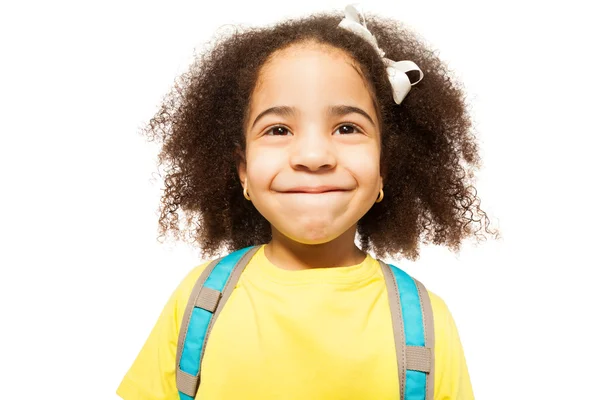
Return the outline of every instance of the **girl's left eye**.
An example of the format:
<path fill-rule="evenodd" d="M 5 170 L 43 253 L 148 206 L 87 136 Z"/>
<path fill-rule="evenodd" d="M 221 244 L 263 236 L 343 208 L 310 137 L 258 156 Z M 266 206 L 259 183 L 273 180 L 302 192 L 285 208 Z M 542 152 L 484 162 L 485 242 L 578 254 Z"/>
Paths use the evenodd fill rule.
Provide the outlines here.
<path fill-rule="evenodd" d="M 340 134 L 347 134 L 358 133 L 362 132 L 358 127 L 353 124 L 346 124 L 339 126 L 337 130 L 336 128 L 336 131 L 340 130 Z"/>

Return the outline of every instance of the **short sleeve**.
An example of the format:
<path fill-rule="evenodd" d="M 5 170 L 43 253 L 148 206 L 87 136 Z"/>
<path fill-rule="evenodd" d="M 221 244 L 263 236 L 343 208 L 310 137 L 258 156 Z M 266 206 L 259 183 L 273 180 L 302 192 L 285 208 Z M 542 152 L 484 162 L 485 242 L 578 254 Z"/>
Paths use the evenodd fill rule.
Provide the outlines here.
<path fill-rule="evenodd" d="M 177 345 L 179 329 L 190 294 L 199 276 L 209 263 L 208 262 L 194 268 L 182 281 L 173 293 L 160 314 L 156 323 L 132 365 L 121 382 L 116 392 L 123 400 L 178 400 L 179 396 L 176 385 L 175 370 Z"/>
<path fill-rule="evenodd" d="M 429 291 L 434 317 L 435 353 L 435 367 L 434 400 L 470 400 L 474 399 L 471 383 L 461 342 L 455 322 L 445 302 L 439 297 Z"/>

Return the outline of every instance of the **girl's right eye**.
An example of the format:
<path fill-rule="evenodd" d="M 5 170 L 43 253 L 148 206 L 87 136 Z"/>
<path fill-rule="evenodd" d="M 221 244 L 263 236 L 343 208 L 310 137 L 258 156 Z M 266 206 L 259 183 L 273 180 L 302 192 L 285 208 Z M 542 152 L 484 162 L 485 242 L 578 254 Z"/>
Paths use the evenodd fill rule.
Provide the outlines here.
<path fill-rule="evenodd" d="M 289 132 L 290 133 L 288 129 L 283 126 L 274 126 L 265 132 L 265 135 L 272 136 L 287 136 Z"/>

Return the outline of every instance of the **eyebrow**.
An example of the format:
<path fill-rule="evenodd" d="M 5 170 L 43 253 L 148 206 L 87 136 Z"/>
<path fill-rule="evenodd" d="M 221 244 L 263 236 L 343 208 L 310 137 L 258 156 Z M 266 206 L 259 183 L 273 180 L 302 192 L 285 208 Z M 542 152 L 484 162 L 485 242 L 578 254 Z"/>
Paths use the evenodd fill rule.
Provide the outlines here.
<path fill-rule="evenodd" d="M 327 115 L 331 117 L 338 117 L 353 113 L 357 113 L 363 116 L 375 127 L 375 124 L 373 120 L 367 112 L 358 107 L 347 105 L 336 105 L 334 106 L 330 106 L 327 111 Z M 265 110 L 258 115 L 254 121 L 252 127 L 253 128 L 260 119 L 268 114 L 272 114 L 284 117 L 289 117 L 294 116 L 299 112 L 296 107 L 286 106 L 275 106 Z"/>

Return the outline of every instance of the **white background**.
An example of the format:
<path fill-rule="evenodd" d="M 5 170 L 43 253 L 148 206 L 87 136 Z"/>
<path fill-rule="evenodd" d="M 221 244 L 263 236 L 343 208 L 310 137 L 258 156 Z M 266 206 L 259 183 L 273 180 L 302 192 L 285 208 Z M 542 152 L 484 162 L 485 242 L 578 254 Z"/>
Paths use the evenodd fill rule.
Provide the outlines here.
<path fill-rule="evenodd" d="M 345 1 L 304 0 L 300 2 L 188 2 L 176 1 L 28 2 L 3 4 L 0 19 L 0 194 L 2 221 L 0 236 L 0 398 L 116 399 L 114 392 L 146 338 L 166 300 L 185 274 L 201 261 L 195 248 L 156 242 L 157 218 L 161 181 L 152 181 L 158 149 L 137 133 L 154 112 L 175 79 L 220 26 L 227 24 L 260 25 L 317 11 L 343 10 Z M 423 247 L 420 261 L 397 263 L 446 300 L 458 325 L 477 399 L 598 399 L 599 346 L 597 278 L 598 181 L 599 35 L 590 2 L 510 1 L 394 1 L 364 2 L 366 12 L 393 16 L 421 34 L 464 84 L 480 143 L 483 162 L 476 184 L 482 207 L 503 233 L 503 240 L 480 244 L 466 243 L 458 256 L 440 247 Z"/>

